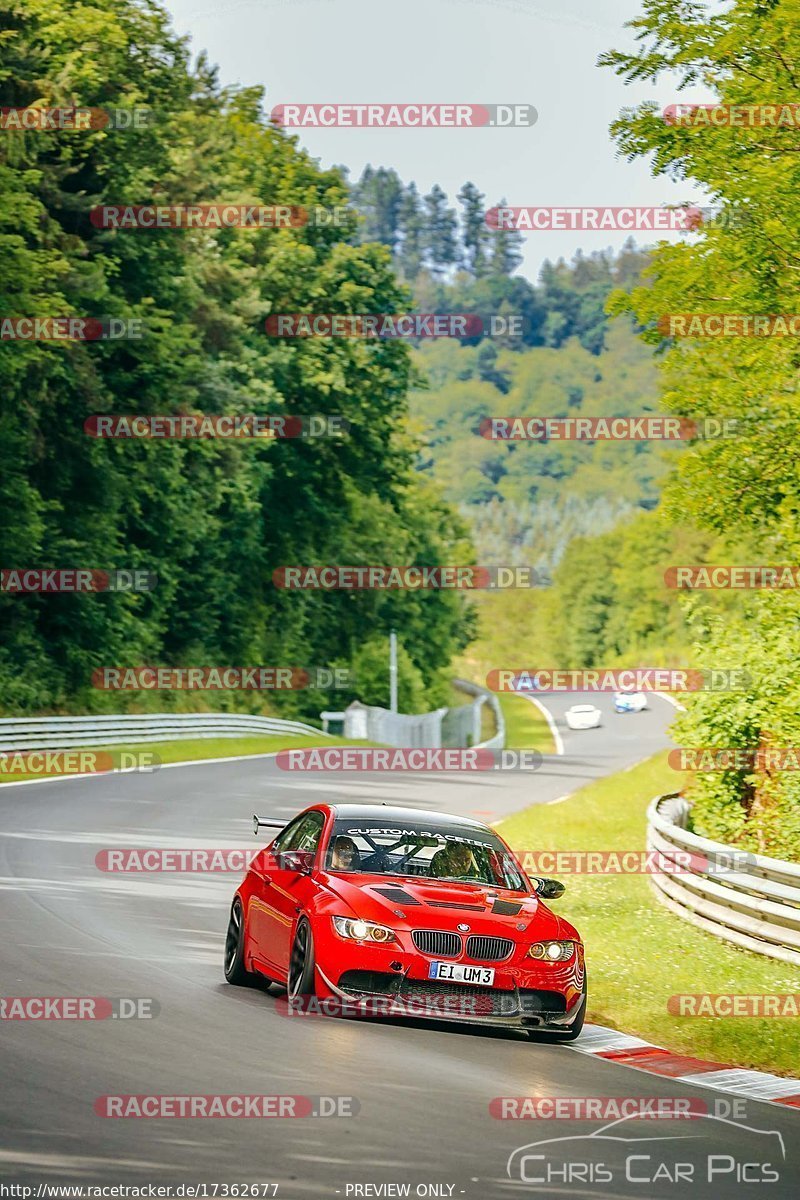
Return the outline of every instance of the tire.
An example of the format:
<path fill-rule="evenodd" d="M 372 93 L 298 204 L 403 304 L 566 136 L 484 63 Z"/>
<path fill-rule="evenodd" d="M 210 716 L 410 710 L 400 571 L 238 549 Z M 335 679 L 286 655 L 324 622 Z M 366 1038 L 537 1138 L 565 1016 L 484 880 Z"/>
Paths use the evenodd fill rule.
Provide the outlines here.
<path fill-rule="evenodd" d="M 313 935 L 307 918 L 301 917 L 298 923 L 292 948 L 287 976 L 287 994 L 290 1002 L 304 996 L 312 996 L 316 995 L 315 980 L 315 961 Z"/>
<path fill-rule="evenodd" d="M 226 937 L 224 961 L 224 974 L 228 983 L 238 986 L 250 986 L 256 976 L 245 968 L 244 959 L 244 915 L 240 899 L 236 896 L 232 905 Z"/>

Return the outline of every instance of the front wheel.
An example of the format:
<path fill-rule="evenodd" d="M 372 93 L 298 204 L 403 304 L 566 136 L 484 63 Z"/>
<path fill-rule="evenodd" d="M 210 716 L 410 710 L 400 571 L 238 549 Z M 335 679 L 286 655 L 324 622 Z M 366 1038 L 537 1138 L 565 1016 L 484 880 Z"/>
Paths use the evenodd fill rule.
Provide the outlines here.
<path fill-rule="evenodd" d="M 232 985 L 247 986 L 253 982 L 254 978 L 253 974 L 246 969 L 244 961 L 244 916 L 241 901 L 237 896 L 232 905 L 226 937 L 224 961 L 224 972 L 226 980 Z"/>
<path fill-rule="evenodd" d="M 304 916 L 298 923 L 290 958 L 287 981 L 288 998 L 290 1002 L 302 996 L 313 996 L 315 992 L 315 964 L 313 935 L 308 921 Z"/>

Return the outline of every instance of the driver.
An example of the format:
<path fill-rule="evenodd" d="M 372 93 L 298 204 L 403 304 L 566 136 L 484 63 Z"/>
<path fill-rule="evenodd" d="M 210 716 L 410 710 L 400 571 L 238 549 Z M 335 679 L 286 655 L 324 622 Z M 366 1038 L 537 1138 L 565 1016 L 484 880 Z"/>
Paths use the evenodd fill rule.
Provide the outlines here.
<path fill-rule="evenodd" d="M 334 841 L 332 850 L 331 865 L 332 870 L 349 871 L 357 869 L 359 858 L 359 852 L 352 838 L 345 836 L 338 836 Z"/>
<path fill-rule="evenodd" d="M 435 854 L 431 861 L 430 874 L 436 876 L 448 876 L 467 877 L 472 874 L 473 866 L 472 853 L 468 845 L 462 842 L 451 842 Z"/>

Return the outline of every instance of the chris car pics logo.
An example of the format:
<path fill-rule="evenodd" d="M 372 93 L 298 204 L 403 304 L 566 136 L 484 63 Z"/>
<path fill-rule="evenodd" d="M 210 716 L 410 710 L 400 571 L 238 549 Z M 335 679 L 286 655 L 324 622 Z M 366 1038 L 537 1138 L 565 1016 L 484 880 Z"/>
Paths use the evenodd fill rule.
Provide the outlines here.
<path fill-rule="evenodd" d="M 531 1186 L 629 1185 L 644 1188 L 670 1184 L 686 1190 L 675 1193 L 681 1196 L 700 1183 L 716 1185 L 720 1197 L 734 1194 L 730 1189 L 749 1184 L 772 1183 L 781 1180 L 781 1167 L 786 1158 L 784 1139 L 779 1131 L 755 1127 L 726 1115 L 694 1113 L 687 1132 L 678 1132 L 670 1121 L 665 1134 L 651 1118 L 640 1125 L 642 1118 L 635 1115 L 612 1121 L 589 1134 L 544 1138 L 519 1147 L 508 1157 L 506 1169 L 509 1179 Z M 736 1098 L 730 1098 L 728 1112 L 735 1112 Z"/>

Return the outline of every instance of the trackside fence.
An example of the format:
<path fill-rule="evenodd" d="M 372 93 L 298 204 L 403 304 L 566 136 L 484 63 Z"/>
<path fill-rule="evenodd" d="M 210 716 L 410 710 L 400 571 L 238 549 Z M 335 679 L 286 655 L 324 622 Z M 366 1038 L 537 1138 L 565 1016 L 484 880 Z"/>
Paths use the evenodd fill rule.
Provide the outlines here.
<path fill-rule="evenodd" d="M 384 708 L 354 702 L 344 712 L 344 733 L 347 738 L 376 741 L 396 748 L 464 748 L 468 747 L 502 749 L 505 744 L 505 726 L 497 698 L 479 686 L 463 680 L 453 680 L 455 687 L 474 698 L 472 703 L 453 707 L 444 707 L 425 713 L 412 715 L 392 712 Z M 481 726 L 482 708 L 488 703 L 494 713 L 496 733 L 486 741 L 481 742 Z"/>
<path fill-rule="evenodd" d="M 689 806 L 677 793 L 654 798 L 647 811 L 647 847 L 663 856 L 664 872 L 652 875 L 651 880 L 660 901 L 677 915 L 709 933 L 748 950 L 800 966 L 800 864 L 753 854 L 699 836 L 687 830 Z"/>
<path fill-rule="evenodd" d="M 330 736 L 311 726 L 300 722 L 246 714 L 212 713 L 143 714 L 141 715 L 89 716 L 18 718 L 0 718 L 0 751 L 31 750 L 84 746 L 128 744 L 204 738 L 232 738 L 270 734 L 287 735 L 313 735 L 321 738 Z"/>
<path fill-rule="evenodd" d="M 143 715 L 79 716 L 16 718 L 0 718 L 0 752 L 127 744 L 209 738 L 231 738 L 265 735 L 332 737 L 328 733 L 302 722 L 238 713 L 161 713 Z M 355 702 L 342 714 L 346 738 L 364 739 L 399 748 L 482 747 L 501 750 L 505 744 L 505 726 L 497 697 L 466 680 L 455 680 L 455 687 L 474 698 L 472 702 L 458 707 L 445 707 L 422 714 L 393 713 L 386 709 Z M 481 743 L 482 708 L 487 704 L 492 708 L 497 733 Z"/>
<path fill-rule="evenodd" d="M 504 749 L 506 740 L 505 721 L 499 701 L 495 694 L 469 681 L 457 678 L 453 680 L 453 684 L 459 690 L 476 698 L 472 707 L 476 710 L 477 730 L 477 735 L 480 739 L 481 717 L 481 710 L 484 705 L 488 706 L 493 715 L 496 732 L 493 736 L 486 740 L 477 744 L 482 748 L 495 749 Z"/>

